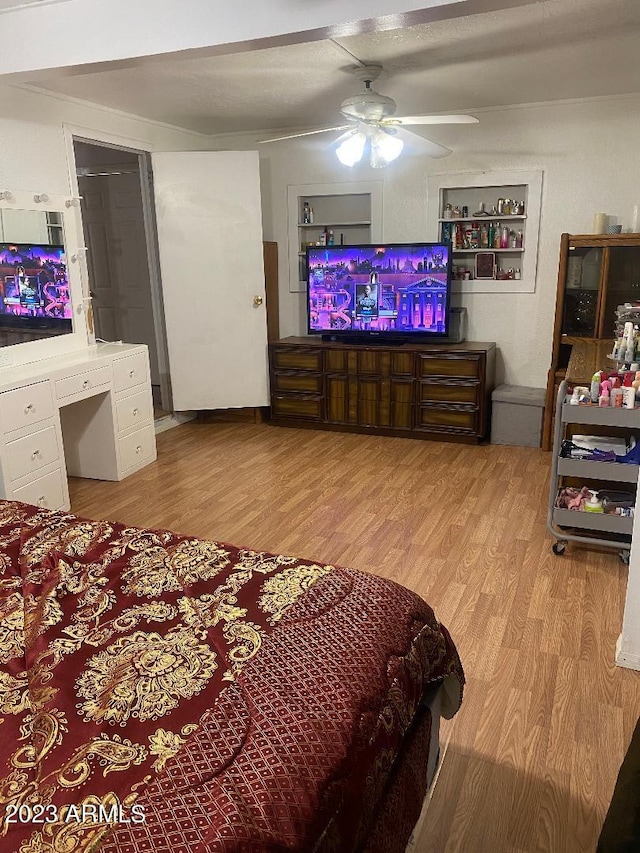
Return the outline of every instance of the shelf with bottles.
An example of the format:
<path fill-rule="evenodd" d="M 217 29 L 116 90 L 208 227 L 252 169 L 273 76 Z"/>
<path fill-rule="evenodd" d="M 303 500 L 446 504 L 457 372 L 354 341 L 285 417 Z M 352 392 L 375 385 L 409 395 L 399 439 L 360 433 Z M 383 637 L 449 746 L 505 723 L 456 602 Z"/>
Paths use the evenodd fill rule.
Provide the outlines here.
<path fill-rule="evenodd" d="M 382 240 L 382 181 L 351 181 L 339 183 L 294 185 L 288 187 L 288 235 L 289 287 L 291 293 L 306 290 L 305 248 L 310 245 L 351 245 L 368 244 Z"/>
<path fill-rule="evenodd" d="M 520 254 L 524 251 L 523 246 L 519 248 L 478 248 L 456 249 L 452 250 L 453 255 L 460 255 L 482 253 L 516 253 Z"/>
<path fill-rule="evenodd" d="M 538 247 L 542 185 L 542 172 L 525 170 L 450 173 L 429 176 L 427 191 L 427 224 L 433 241 L 445 240 L 451 243 L 454 262 L 474 267 L 474 259 L 486 252 L 494 252 L 496 265 L 504 267 L 504 275 L 491 276 L 486 269 L 490 261 L 483 262 L 483 274 L 475 277 L 475 268 L 463 277 L 454 276 L 454 291 L 462 293 L 499 293 L 534 292 L 536 285 Z M 512 277 L 508 277 L 508 267 L 514 268 Z M 519 269 L 519 278 L 515 278 L 515 268 Z"/>
<path fill-rule="evenodd" d="M 523 221 L 527 219 L 527 215 L 494 215 L 479 216 L 462 217 L 452 216 L 439 218 L 438 222 L 442 223 L 447 222 L 475 222 L 477 221 L 484 222 L 506 220 L 516 220 Z"/>
<path fill-rule="evenodd" d="M 495 252 L 508 251 L 523 252 L 525 248 L 525 231 L 523 226 L 517 230 L 498 220 L 488 223 L 477 220 L 470 220 L 464 225 L 459 221 L 449 220 L 441 222 L 441 239 L 451 243 L 454 254 L 460 252 L 491 251 Z"/>

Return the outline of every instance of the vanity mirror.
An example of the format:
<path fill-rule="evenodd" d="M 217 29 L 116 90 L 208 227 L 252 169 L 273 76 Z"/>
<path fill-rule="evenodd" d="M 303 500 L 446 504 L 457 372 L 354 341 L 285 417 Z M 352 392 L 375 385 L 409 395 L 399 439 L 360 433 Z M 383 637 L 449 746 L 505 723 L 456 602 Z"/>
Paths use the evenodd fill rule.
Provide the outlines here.
<path fill-rule="evenodd" d="M 0 366 L 23 363 L 87 346 L 89 339 L 85 307 L 89 304 L 83 293 L 81 269 L 83 262 L 83 251 L 78 239 L 78 208 L 71 198 L 3 191 L 0 195 Z"/>

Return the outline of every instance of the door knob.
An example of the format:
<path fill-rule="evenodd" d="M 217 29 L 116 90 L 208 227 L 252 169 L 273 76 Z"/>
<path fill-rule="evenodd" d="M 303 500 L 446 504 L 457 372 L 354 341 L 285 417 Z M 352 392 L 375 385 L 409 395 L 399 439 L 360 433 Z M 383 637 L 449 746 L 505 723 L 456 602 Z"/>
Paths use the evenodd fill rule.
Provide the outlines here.
<path fill-rule="evenodd" d="M 256 295 L 253 299 L 253 303 L 254 307 L 258 307 L 258 306 L 262 305 L 264 300 L 262 296 Z"/>

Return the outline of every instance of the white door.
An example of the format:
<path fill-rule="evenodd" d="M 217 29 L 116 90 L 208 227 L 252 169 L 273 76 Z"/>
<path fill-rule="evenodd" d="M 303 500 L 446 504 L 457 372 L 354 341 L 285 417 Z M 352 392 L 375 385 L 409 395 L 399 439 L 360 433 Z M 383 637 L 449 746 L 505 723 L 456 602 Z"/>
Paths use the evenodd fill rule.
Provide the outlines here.
<path fill-rule="evenodd" d="M 173 402 L 176 411 L 265 406 L 268 402 L 268 366 L 258 152 L 163 152 L 152 155 L 158 239 Z"/>
<path fill-rule="evenodd" d="M 85 237 L 89 250 L 87 258 L 89 269 L 97 336 L 104 339 L 147 344 L 149 351 L 152 384 L 160 384 L 157 348 L 143 208 L 139 172 L 78 177 L 82 201 Z"/>

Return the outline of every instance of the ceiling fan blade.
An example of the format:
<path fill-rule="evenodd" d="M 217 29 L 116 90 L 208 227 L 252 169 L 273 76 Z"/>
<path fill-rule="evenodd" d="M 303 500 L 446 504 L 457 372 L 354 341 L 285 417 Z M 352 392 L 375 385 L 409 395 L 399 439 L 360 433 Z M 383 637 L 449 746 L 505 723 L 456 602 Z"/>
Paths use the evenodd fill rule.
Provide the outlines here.
<path fill-rule="evenodd" d="M 271 138 L 259 141 L 258 144 L 262 144 L 283 141 L 323 133 L 348 129 L 351 125 L 342 125 L 340 126 L 330 127 L 282 136 L 275 138 Z"/>
<path fill-rule="evenodd" d="M 430 115 L 393 117 L 385 123 L 395 124 L 396 122 L 403 126 L 414 125 L 462 124 L 469 124 L 478 123 L 479 121 L 476 117 L 468 115 L 456 114 L 452 115 Z"/>
<path fill-rule="evenodd" d="M 434 142 L 412 131 L 398 127 L 396 133 L 406 141 L 408 148 L 434 159 L 445 157 L 453 153 L 451 149 Z"/>

